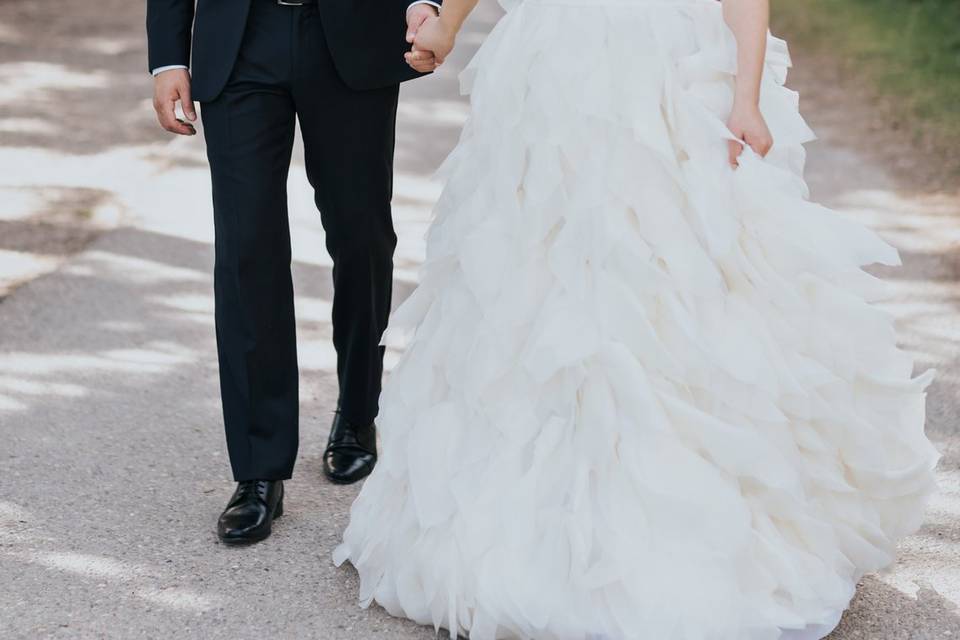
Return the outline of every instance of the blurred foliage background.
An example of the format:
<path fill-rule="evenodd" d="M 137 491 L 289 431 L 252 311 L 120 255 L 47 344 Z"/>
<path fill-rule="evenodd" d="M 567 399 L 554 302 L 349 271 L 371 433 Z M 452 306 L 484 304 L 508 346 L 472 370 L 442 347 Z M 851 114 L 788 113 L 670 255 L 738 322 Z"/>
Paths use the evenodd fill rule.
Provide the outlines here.
<path fill-rule="evenodd" d="M 960 148 L 960 0 L 773 0 L 773 28 L 775 33 L 808 50 L 828 54 L 838 60 L 851 80 L 861 79 L 873 86 L 878 98 L 884 101 L 903 121 L 918 141 L 922 138 L 949 154 L 947 160 L 956 159 Z"/>

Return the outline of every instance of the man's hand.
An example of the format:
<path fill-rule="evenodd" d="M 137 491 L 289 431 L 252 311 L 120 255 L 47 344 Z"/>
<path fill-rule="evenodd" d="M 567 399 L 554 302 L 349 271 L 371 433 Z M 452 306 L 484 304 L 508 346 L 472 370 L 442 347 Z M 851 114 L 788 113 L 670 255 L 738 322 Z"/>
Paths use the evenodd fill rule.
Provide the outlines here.
<path fill-rule="evenodd" d="M 406 13 L 407 25 L 407 31 L 406 38 L 407 42 L 413 44 L 419 30 L 425 21 L 438 15 L 436 8 L 428 4 L 417 4 L 409 8 Z M 438 65 L 433 52 L 423 50 L 413 46 L 411 51 L 405 54 L 405 59 L 410 66 L 419 72 L 426 73 L 434 71 Z"/>
<path fill-rule="evenodd" d="M 158 74 L 154 80 L 154 98 L 153 102 L 159 123 L 167 131 L 181 135 L 196 135 L 196 130 L 192 124 L 197 118 L 194 104 L 191 98 L 191 80 L 189 72 L 185 69 L 171 69 Z M 178 100 L 188 122 L 178 119 L 176 115 L 175 107 Z"/>

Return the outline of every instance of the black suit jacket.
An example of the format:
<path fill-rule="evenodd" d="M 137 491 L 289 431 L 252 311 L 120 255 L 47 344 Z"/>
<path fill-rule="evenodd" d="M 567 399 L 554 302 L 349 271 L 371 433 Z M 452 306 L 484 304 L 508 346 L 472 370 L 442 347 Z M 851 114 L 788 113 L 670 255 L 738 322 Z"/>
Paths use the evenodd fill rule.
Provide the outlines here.
<path fill-rule="evenodd" d="M 244 33 L 250 3 L 257 0 L 147 0 L 147 27 L 150 70 L 169 65 L 191 66 L 193 99 L 203 102 L 215 99 L 223 89 L 234 66 Z M 318 8 L 329 48 L 338 72 L 345 83 L 355 90 L 375 89 L 399 83 L 420 76 L 404 62 L 403 55 L 410 47 L 405 40 L 407 7 L 415 0 L 318 0 Z"/>

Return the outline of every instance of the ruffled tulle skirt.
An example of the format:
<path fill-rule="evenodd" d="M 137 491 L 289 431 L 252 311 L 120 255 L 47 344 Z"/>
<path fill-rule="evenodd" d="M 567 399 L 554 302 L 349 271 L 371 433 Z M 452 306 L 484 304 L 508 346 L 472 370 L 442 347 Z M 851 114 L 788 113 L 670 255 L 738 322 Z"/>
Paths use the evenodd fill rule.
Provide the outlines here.
<path fill-rule="evenodd" d="M 735 43 L 714 0 L 530 0 L 509 9 L 464 75 L 473 114 L 442 173 L 448 181 L 431 227 L 421 285 L 394 316 L 390 336 L 409 341 L 405 354 L 387 382 L 381 404 L 382 456 L 357 500 L 335 560 L 357 567 L 363 605 L 376 601 L 391 613 L 482 640 L 498 638 L 652 640 L 821 638 L 836 624 L 862 574 L 892 562 L 897 539 L 919 526 L 937 455 L 923 432 L 926 374 L 914 379 L 911 359 L 897 348 L 892 317 L 872 304 L 884 286 L 860 268 L 870 263 L 897 264 L 898 254 L 869 230 L 807 200 L 801 144 L 813 138 L 797 111 L 797 96 L 783 86 L 789 61 L 785 43 L 770 37 L 761 105 L 777 144 L 765 160 L 747 151 L 735 172 L 726 163 L 727 118 L 733 95 Z"/>

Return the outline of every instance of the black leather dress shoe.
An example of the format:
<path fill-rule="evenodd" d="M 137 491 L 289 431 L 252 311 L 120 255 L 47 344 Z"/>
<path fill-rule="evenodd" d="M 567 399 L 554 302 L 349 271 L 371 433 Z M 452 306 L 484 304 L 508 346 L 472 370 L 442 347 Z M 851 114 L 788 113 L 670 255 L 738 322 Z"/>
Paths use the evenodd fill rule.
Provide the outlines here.
<path fill-rule="evenodd" d="M 357 482 L 370 474 L 376 463 L 377 457 L 375 425 L 359 426 L 351 423 L 338 412 L 334 418 L 327 447 L 324 455 L 323 472 L 331 482 L 338 484 L 349 484 Z"/>
<path fill-rule="evenodd" d="M 283 481 L 251 480 L 239 482 L 236 490 L 218 522 L 218 534 L 221 541 L 227 544 L 249 544 L 263 540 L 271 534 L 273 519 L 283 514 Z"/>

